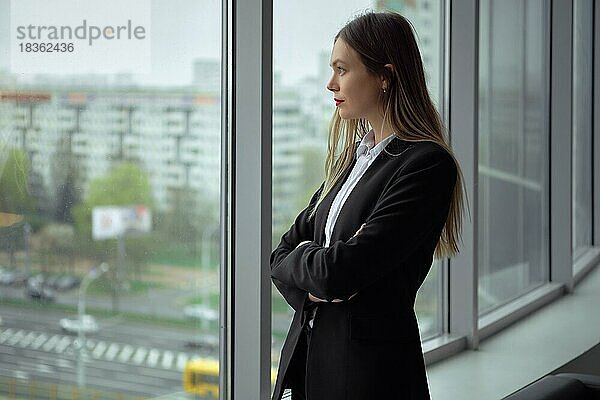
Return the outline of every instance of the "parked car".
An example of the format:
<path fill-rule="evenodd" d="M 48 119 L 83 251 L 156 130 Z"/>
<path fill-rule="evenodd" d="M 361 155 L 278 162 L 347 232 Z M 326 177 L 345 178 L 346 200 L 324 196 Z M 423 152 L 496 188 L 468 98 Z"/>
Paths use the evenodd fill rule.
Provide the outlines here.
<path fill-rule="evenodd" d="M 55 289 L 56 287 L 56 283 L 60 277 L 61 276 L 54 275 L 52 276 L 47 277 L 45 281 L 47 286 L 48 286 Z"/>
<path fill-rule="evenodd" d="M 56 298 L 56 293 L 46 284 L 44 275 L 35 275 L 35 276 L 28 279 L 25 289 L 25 293 L 27 297 L 43 301 L 52 301 Z"/>
<path fill-rule="evenodd" d="M 53 283 L 53 286 L 56 290 L 61 292 L 69 290 L 76 287 L 80 285 L 80 279 L 74 276 L 70 275 L 65 275 L 57 277 Z"/>
<path fill-rule="evenodd" d="M 60 319 L 59 324 L 62 330 L 66 332 L 78 334 L 80 330 L 86 333 L 92 333 L 97 332 L 99 328 L 97 323 L 94 317 L 85 313 L 80 321 L 79 318 L 64 318 Z"/>
<path fill-rule="evenodd" d="M 9 269 L 7 270 L 0 271 L 0 284 L 5 285 L 21 286 L 27 282 L 28 276 L 23 272 Z"/>
<path fill-rule="evenodd" d="M 220 317 L 218 311 L 201 304 L 195 304 L 191 305 L 185 306 L 183 311 L 185 316 L 189 318 L 202 320 L 215 321 Z"/>

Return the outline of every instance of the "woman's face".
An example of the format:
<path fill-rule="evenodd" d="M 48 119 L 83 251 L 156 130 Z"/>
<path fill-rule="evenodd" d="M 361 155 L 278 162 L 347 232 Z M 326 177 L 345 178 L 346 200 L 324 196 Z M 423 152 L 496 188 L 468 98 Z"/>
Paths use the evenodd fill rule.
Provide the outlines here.
<path fill-rule="evenodd" d="M 340 37 L 335 43 L 332 52 L 330 64 L 333 70 L 333 74 L 327 85 L 327 89 L 333 92 L 334 101 L 339 110 L 340 117 L 344 119 L 352 119 L 365 118 L 370 121 L 378 116 L 379 112 L 379 96 L 383 86 L 382 79 L 368 72 L 366 67 L 361 60 L 359 54 L 345 42 Z"/>

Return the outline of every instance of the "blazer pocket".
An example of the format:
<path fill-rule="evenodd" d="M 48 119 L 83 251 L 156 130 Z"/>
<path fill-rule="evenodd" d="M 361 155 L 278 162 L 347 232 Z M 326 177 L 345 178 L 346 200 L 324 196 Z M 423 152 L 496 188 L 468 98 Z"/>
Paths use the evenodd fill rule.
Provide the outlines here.
<path fill-rule="evenodd" d="M 382 343 L 407 341 L 412 336 L 410 330 L 399 328 L 402 326 L 401 321 L 394 321 L 393 317 L 367 315 L 352 315 L 350 321 L 350 335 L 351 341 L 358 342 Z"/>

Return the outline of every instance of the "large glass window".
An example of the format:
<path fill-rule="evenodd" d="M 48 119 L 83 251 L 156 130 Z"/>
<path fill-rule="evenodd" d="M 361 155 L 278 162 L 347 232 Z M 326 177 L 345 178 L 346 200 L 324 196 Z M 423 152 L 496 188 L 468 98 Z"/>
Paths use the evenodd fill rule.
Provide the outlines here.
<path fill-rule="evenodd" d="M 357 13 L 366 10 L 395 10 L 406 16 L 413 24 L 417 32 L 419 44 L 426 70 L 429 88 L 435 103 L 440 98 L 442 67 L 442 43 L 441 38 L 442 2 L 425 0 L 413 1 L 366 1 L 362 0 L 326 2 L 310 1 L 282 1 L 274 3 L 274 95 L 273 134 L 273 247 L 278 244 L 282 234 L 288 230 L 295 217 L 308 203 L 310 197 L 324 179 L 324 161 L 327 144 L 327 129 L 334 107 L 331 93 L 325 88 L 331 73 L 329 61 L 335 35 L 343 25 Z M 441 263 L 435 262 L 419 294 L 416 307 L 423 338 L 441 332 Z M 272 367 L 276 369 L 282 345 L 292 317 L 292 310 L 273 286 L 273 330 Z M 306 29 L 306 21 L 310 21 L 311 29 Z"/>
<path fill-rule="evenodd" d="M 479 313 L 490 310 L 524 293 L 547 280 L 548 260 L 548 116 L 547 108 L 548 56 L 549 41 L 547 34 L 548 20 L 547 3 L 543 1 L 493 1 L 480 1 L 479 96 L 479 211 L 477 217 L 479 236 Z"/>
<path fill-rule="evenodd" d="M 87 398 L 138 399 L 181 393 L 215 399 L 218 393 L 219 326 L 218 322 L 219 288 L 220 109 L 221 1 L 205 1 L 146 1 L 152 24 L 144 28 L 151 45 L 150 72 L 94 73 L 79 70 L 45 73 L 23 73 L 11 69 L 10 59 L 0 57 L 0 388 L 0 397 L 71 399 Z M 0 54 L 7 54 L 16 33 L 9 23 L 15 2 L 0 0 Z M 121 24 L 128 7 L 109 9 L 115 24 Z M 68 17 L 81 25 L 83 16 L 67 9 Z M 41 25 L 55 23 L 40 16 L 35 22 Z M 95 14 L 86 16 L 88 26 L 94 23 Z"/>
<path fill-rule="evenodd" d="M 414 27 L 425 70 L 428 89 L 433 102 L 437 105 L 438 112 L 444 117 L 446 111 L 440 100 L 444 98 L 443 93 L 443 83 L 444 69 L 443 52 L 444 0 L 419 0 L 417 1 L 376 1 L 377 6 L 382 9 L 388 9 L 396 11 L 407 17 Z M 432 265 L 429 273 L 418 293 L 415 305 L 415 310 L 417 314 L 422 339 L 426 339 L 442 333 L 443 327 L 443 302 L 445 289 L 442 283 L 443 265 L 445 261 L 435 260 Z"/>
<path fill-rule="evenodd" d="M 592 243 L 592 148 L 592 107 L 593 75 L 592 68 L 593 2 L 589 0 L 573 2 L 573 111 L 573 128 L 572 207 L 573 234 L 572 238 L 573 254 L 574 259 L 578 258 Z"/>

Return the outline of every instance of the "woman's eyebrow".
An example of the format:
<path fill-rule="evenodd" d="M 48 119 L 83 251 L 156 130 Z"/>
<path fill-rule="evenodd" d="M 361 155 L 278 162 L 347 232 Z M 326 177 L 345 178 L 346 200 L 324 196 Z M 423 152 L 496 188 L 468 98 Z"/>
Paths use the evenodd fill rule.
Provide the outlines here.
<path fill-rule="evenodd" d="M 337 59 L 330 63 L 330 67 L 331 65 L 332 67 L 336 64 L 348 64 L 340 59 Z"/>

